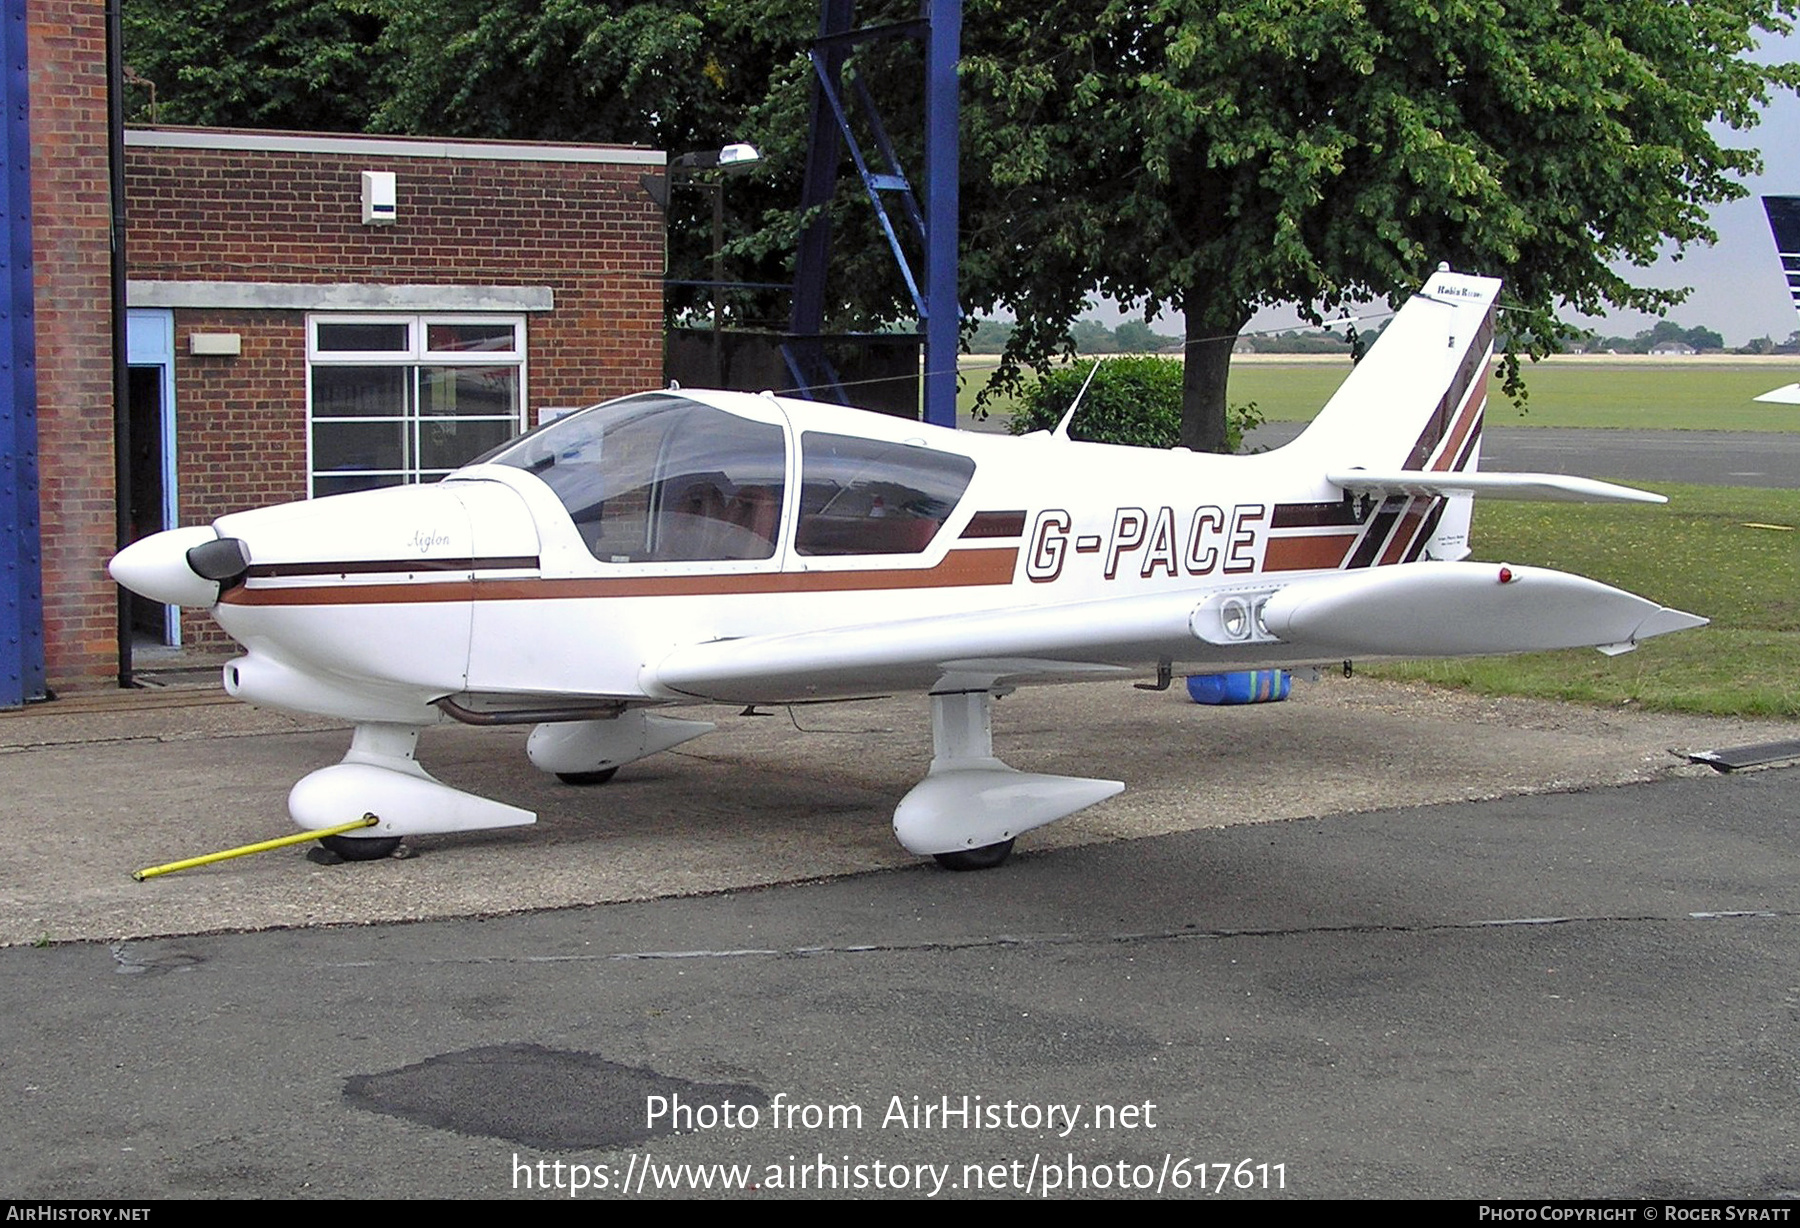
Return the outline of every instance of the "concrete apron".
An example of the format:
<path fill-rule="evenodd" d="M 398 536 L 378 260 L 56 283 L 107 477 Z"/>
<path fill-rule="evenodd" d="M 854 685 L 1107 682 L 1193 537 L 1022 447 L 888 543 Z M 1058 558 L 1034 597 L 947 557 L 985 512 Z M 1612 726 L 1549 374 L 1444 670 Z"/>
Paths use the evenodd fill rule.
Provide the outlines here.
<path fill-rule="evenodd" d="M 916 868 L 924 895 L 940 871 L 900 850 L 890 828 L 894 805 L 923 775 L 932 753 L 927 704 L 922 697 L 788 709 L 750 718 L 719 707 L 680 712 L 720 723 L 716 733 L 623 769 L 610 785 L 570 788 L 528 766 L 523 730 L 430 729 L 420 740 L 419 760 L 446 783 L 539 812 L 535 827 L 409 839 L 405 856 L 366 864 L 321 865 L 302 845 L 138 883 L 131 870 L 292 832 L 284 797 L 296 779 L 343 756 L 348 727 L 243 707 L 208 689 L 86 695 L 0 718 L 0 819 L 10 851 L 0 875 L 0 945 L 481 915 L 738 889 L 879 870 Z M 1197 828 L 1636 782 L 1674 774 L 1712 775 L 1684 761 L 1685 752 L 1797 736 L 1794 724 L 1712 719 L 1506 700 L 1335 676 L 1296 686 L 1290 702 L 1235 708 L 1196 707 L 1178 686 L 1158 695 L 1115 681 L 1024 690 L 995 706 L 995 753 L 1020 770 L 1123 778 L 1124 794 L 1020 840 L 1018 855 Z"/>

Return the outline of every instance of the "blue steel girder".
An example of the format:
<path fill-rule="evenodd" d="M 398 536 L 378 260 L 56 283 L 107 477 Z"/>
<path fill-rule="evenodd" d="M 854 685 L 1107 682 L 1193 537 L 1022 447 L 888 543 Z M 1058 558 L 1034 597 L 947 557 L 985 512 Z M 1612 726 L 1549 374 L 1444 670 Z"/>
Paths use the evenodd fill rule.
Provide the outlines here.
<path fill-rule="evenodd" d="M 954 427 L 959 313 L 957 295 L 958 187 L 958 108 L 956 67 L 960 52 L 961 0 L 921 0 L 922 19 L 854 30 L 855 0 L 821 0 L 819 33 L 811 53 L 815 74 L 809 126 L 810 142 L 800 213 L 805 220 L 797 255 L 791 338 L 783 353 L 807 395 L 817 390 L 843 402 L 848 398 L 819 348 L 804 341 L 822 333 L 831 233 L 828 205 L 835 188 L 840 142 L 847 147 L 919 317 L 925 337 L 924 409 L 926 421 Z M 925 206 L 923 211 L 865 83 L 854 73 L 850 83 L 858 109 L 867 122 L 882 166 L 874 170 L 853 130 L 841 80 L 852 51 L 862 43 L 899 37 L 921 39 L 925 49 Z M 906 221 L 925 249 L 922 271 L 909 260 L 885 198 L 897 194 Z"/>
<path fill-rule="evenodd" d="M 877 135 L 877 142 L 889 163 L 888 174 L 873 173 L 853 131 L 843 98 L 821 60 L 820 51 L 811 53 L 816 77 L 873 208 L 877 222 L 896 261 L 919 316 L 923 321 L 929 314 L 928 302 L 902 246 L 883 198 L 883 192 L 898 192 L 908 204 L 910 214 L 917 219 L 919 213 L 911 188 L 892 153 L 866 88 L 853 76 L 860 100 L 865 100 L 866 112 Z M 920 237 L 925 238 L 923 220 L 919 219 Z"/>
<path fill-rule="evenodd" d="M 4 98 L 0 103 L 0 207 L 5 213 L 7 237 L 0 254 L 0 309 L 4 322 L 0 353 L 0 707 L 14 707 L 47 696 L 42 597 L 29 130 L 26 0 L 6 0 L 0 23 L 0 76 L 4 81 Z"/>

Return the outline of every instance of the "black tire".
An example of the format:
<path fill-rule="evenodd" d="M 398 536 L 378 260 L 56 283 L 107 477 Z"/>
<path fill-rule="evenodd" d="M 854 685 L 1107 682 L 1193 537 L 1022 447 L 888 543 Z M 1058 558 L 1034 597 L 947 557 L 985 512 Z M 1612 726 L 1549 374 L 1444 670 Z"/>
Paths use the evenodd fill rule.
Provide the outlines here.
<path fill-rule="evenodd" d="M 556 773 L 558 779 L 567 784 L 575 786 L 592 786 L 605 784 L 613 779 L 619 769 L 614 767 L 590 772 Z"/>
<path fill-rule="evenodd" d="M 933 854 L 934 858 L 941 867 L 952 871 L 976 871 L 996 868 L 1007 860 L 1014 847 L 1014 839 L 1008 839 L 1002 842 L 968 850 Z"/>
<path fill-rule="evenodd" d="M 363 838 L 340 836 L 320 837 L 319 842 L 325 849 L 346 861 L 353 862 L 380 860 L 391 856 L 403 841 L 400 837 Z"/>

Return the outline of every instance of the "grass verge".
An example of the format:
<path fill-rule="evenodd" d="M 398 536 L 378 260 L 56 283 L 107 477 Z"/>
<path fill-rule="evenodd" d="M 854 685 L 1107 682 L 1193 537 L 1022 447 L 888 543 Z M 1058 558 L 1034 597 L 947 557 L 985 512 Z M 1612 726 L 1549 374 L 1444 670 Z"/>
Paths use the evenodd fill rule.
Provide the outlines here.
<path fill-rule="evenodd" d="M 1368 667 L 1374 676 L 1462 687 L 1489 694 L 1517 695 L 1705 714 L 1800 719 L 1800 491 L 1664 485 L 1671 502 L 1661 509 L 1642 506 L 1478 503 L 1474 522 L 1477 558 L 1540 565 L 1581 574 L 1712 619 L 1712 626 L 1652 639 L 1633 652 L 1612 659 L 1588 650 L 1469 660 L 1392 663 Z"/>

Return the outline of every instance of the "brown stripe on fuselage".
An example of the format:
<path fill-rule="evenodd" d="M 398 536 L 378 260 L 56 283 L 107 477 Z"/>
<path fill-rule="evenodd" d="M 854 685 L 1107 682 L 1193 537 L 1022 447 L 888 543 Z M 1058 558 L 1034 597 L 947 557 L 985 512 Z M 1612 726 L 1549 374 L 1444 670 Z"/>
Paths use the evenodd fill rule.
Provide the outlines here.
<path fill-rule="evenodd" d="M 1357 534 L 1329 534 L 1310 536 L 1270 537 L 1265 550 L 1263 572 L 1329 569 L 1339 568 L 1357 540 Z"/>
<path fill-rule="evenodd" d="M 1475 424 L 1454 464 L 1454 471 L 1459 472 L 1465 471 L 1471 462 L 1473 454 L 1480 440 L 1484 423 L 1483 415 L 1477 415 Z"/>
<path fill-rule="evenodd" d="M 626 577 L 608 578 L 452 580 L 405 583 L 232 589 L 222 596 L 222 603 L 243 606 L 358 605 L 434 603 L 463 601 L 536 600 L 662 596 L 726 596 L 772 593 L 839 592 L 1001 585 L 1010 584 L 1016 567 L 1018 547 L 954 549 L 939 563 L 931 568 Z"/>
<path fill-rule="evenodd" d="M 1412 506 L 1402 516 L 1398 527 L 1376 565 L 1383 566 L 1392 565 L 1401 561 L 1425 515 L 1425 503 L 1415 500 Z"/>
<path fill-rule="evenodd" d="M 1367 568 L 1373 564 L 1402 512 L 1410 501 L 1407 497 L 1390 495 L 1384 501 L 1381 509 L 1371 521 L 1362 539 L 1347 565 L 1349 569 Z"/>
<path fill-rule="evenodd" d="M 254 564 L 247 569 L 246 575 L 252 579 L 286 578 L 331 575 L 358 575 L 392 573 L 494 570 L 537 569 L 541 563 L 537 556 L 442 559 L 421 558 L 417 559 L 323 562 L 287 562 L 268 564 Z"/>
<path fill-rule="evenodd" d="M 1017 537 L 1023 534 L 1027 512 L 1021 511 L 986 511 L 975 514 L 960 535 L 960 539 L 1000 538 Z"/>

